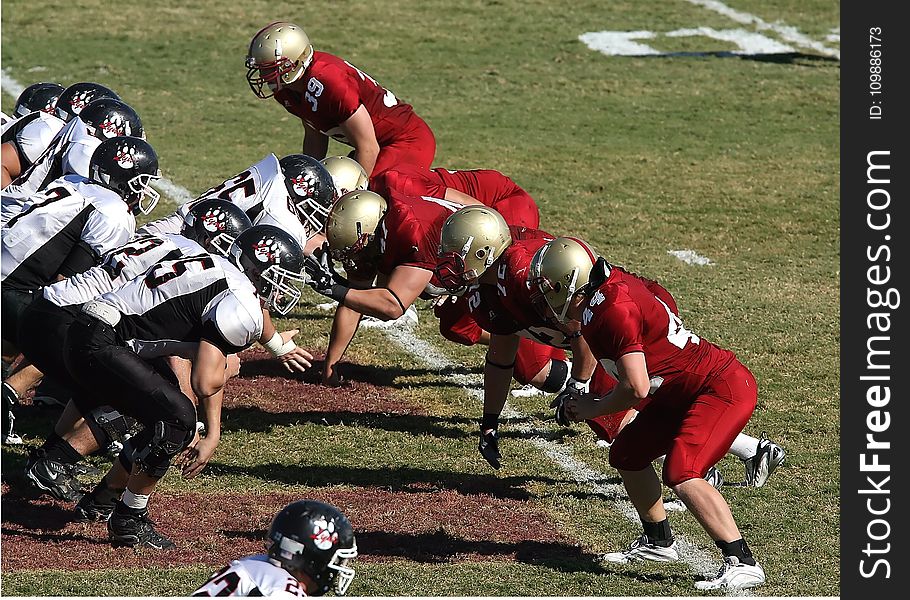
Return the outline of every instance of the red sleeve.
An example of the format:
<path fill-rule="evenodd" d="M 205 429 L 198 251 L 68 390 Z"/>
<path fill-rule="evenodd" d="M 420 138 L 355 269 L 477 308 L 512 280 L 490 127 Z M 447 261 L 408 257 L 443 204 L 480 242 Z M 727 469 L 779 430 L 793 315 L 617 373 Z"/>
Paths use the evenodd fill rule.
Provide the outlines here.
<path fill-rule="evenodd" d="M 607 358 L 613 360 L 631 352 L 644 352 L 642 329 L 643 319 L 637 304 L 630 301 L 618 301 L 602 308 L 589 306 L 585 308 L 582 318 L 582 332 L 596 358 Z"/>
<path fill-rule="evenodd" d="M 319 98 L 319 107 L 317 112 L 323 122 L 330 123 L 334 126 L 340 125 L 353 115 L 362 103 L 359 92 L 357 80 L 342 68 L 330 68 L 320 74 L 324 88 L 324 92 Z"/>
<path fill-rule="evenodd" d="M 406 208 L 399 205 L 393 205 L 385 216 L 380 227 L 381 238 L 380 243 L 381 257 L 378 271 L 388 276 L 397 266 L 413 266 L 431 270 L 435 267 L 435 259 L 427 259 L 422 250 L 424 246 L 424 231 L 419 222 Z"/>
<path fill-rule="evenodd" d="M 428 196 L 440 198 L 444 198 L 446 187 L 438 176 L 431 171 L 416 165 L 401 164 L 385 171 L 371 179 L 371 189 L 387 198 L 392 190 L 412 196 Z"/>

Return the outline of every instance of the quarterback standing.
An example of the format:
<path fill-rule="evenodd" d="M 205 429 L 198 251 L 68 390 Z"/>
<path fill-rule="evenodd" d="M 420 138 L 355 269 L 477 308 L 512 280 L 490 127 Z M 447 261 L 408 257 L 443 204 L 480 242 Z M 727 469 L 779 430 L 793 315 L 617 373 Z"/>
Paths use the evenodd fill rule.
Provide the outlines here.
<path fill-rule="evenodd" d="M 394 93 L 381 86 L 374 78 L 343 59 L 327 53 L 315 51 L 305 31 L 297 25 L 287 22 L 275 22 L 264 27 L 252 38 L 246 60 L 248 81 L 253 92 L 260 98 L 274 97 L 287 111 L 301 119 L 305 130 L 302 153 L 320 159 L 326 157 L 330 137 L 354 148 L 351 158 L 355 159 L 371 177 L 399 163 L 415 164 L 429 169 L 435 155 L 436 144 L 434 135 L 427 124 L 415 113 L 410 105 L 400 101 Z"/>

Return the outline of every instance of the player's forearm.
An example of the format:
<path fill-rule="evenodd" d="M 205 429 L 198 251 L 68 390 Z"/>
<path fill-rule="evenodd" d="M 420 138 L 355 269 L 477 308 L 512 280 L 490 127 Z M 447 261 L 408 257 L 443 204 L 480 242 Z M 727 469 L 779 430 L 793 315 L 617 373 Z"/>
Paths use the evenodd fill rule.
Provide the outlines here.
<path fill-rule="evenodd" d="M 605 415 L 626 410 L 635 406 L 647 395 L 641 396 L 627 380 L 620 380 L 610 393 L 599 400 L 598 407 L 598 415 Z"/>
<path fill-rule="evenodd" d="M 597 364 L 596 358 L 593 355 L 587 343 L 582 336 L 577 336 L 571 340 L 570 344 L 572 349 L 572 377 L 578 381 L 590 381 Z"/>
<path fill-rule="evenodd" d="M 500 415 L 505 405 L 507 396 L 511 383 L 514 368 L 512 366 L 493 364 L 487 360 L 484 369 L 484 387 L 483 414 L 491 414 Z"/>
<path fill-rule="evenodd" d="M 326 157 L 329 143 L 328 137 L 320 132 L 305 127 L 305 132 L 302 149 L 304 154 L 320 160 Z"/>
<path fill-rule="evenodd" d="M 378 159 L 380 148 L 377 142 L 373 141 L 372 143 L 367 142 L 356 148 L 354 159 L 363 167 L 368 176 L 371 176 L 374 168 Z"/>
<path fill-rule="evenodd" d="M 409 304 L 404 304 L 405 299 L 400 299 L 387 288 L 375 288 L 367 290 L 350 289 L 344 297 L 344 306 L 364 315 L 372 316 L 384 321 L 393 320 L 401 317 Z"/>
<path fill-rule="evenodd" d="M 336 310 L 330 334 L 329 342 L 326 354 L 325 363 L 328 367 L 332 367 L 342 359 L 356 332 L 361 314 L 343 305 L 339 305 Z"/>
<path fill-rule="evenodd" d="M 220 439 L 221 431 L 221 416 L 223 401 L 223 387 L 216 392 L 208 396 L 199 396 L 199 402 L 203 409 L 203 413 L 206 427 L 206 438 L 215 441 Z"/>

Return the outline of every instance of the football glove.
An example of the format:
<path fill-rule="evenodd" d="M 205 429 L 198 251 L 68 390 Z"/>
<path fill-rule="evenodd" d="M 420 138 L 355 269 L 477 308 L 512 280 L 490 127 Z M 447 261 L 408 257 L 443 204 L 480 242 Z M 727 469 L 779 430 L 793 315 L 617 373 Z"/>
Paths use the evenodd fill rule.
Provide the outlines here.
<path fill-rule="evenodd" d="M 483 458 L 495 469 L 499 469 L 501 465 L 500 463 L 501 455 L 498 446 L 498 435 L 497 430 L 493 429 L 486 433 L 480 431 L 480 439 L 478 449 Z"/>
<path fill-rule="evenodd" d="M 564 403 L 571 398 L 578 398 L 587 393 L 589 389 L 589 381 L 580 381 L 572 377 L 567 380 L 565 387 L 554 399 L 549 406 L 555 409 L 555 419 L 558 424 L 565 427 L 571 426 L 571 422 L 565 413 Z"/>
<path fill-rule="evenodd" d="M 341 282 L 341 278 L 335 271 L 326 245 L 314 250 L 313 255 L 304 257 L 304 270 L 307 276 L 307 284 L 315 291 L 341 303 L 349 288 Z"/>

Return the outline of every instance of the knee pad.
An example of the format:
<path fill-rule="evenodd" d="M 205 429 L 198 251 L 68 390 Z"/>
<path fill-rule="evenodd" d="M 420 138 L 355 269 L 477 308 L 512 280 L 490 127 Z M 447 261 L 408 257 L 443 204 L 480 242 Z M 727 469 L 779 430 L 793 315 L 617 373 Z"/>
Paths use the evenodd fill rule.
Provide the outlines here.
<path fill-rule="evenodd" d="M 142 427 L 140 423 L 132 417 L 123 414 L 108 406 L 102 406 L 91 411 L 85 418 L 87 425 L 92 432 L 100 448 L 113 455 L 118 454 L 122 449 L 125 440 L 137 434 Z"/>
<path fill-rule="evenodd" d="M 162 477 L 166 472 L 172 459 L 190 444 L 194 437 L 195 427 L 187 428 L 179 423 L 170 423 L 163 421 L 157 421 L 152 427 L 151 436 L 146 435 L 148 442 L 142 446 L 138 446 L 133 453 L 133 459 L 136 464 L 149 475 L 153 477 Z"/>

